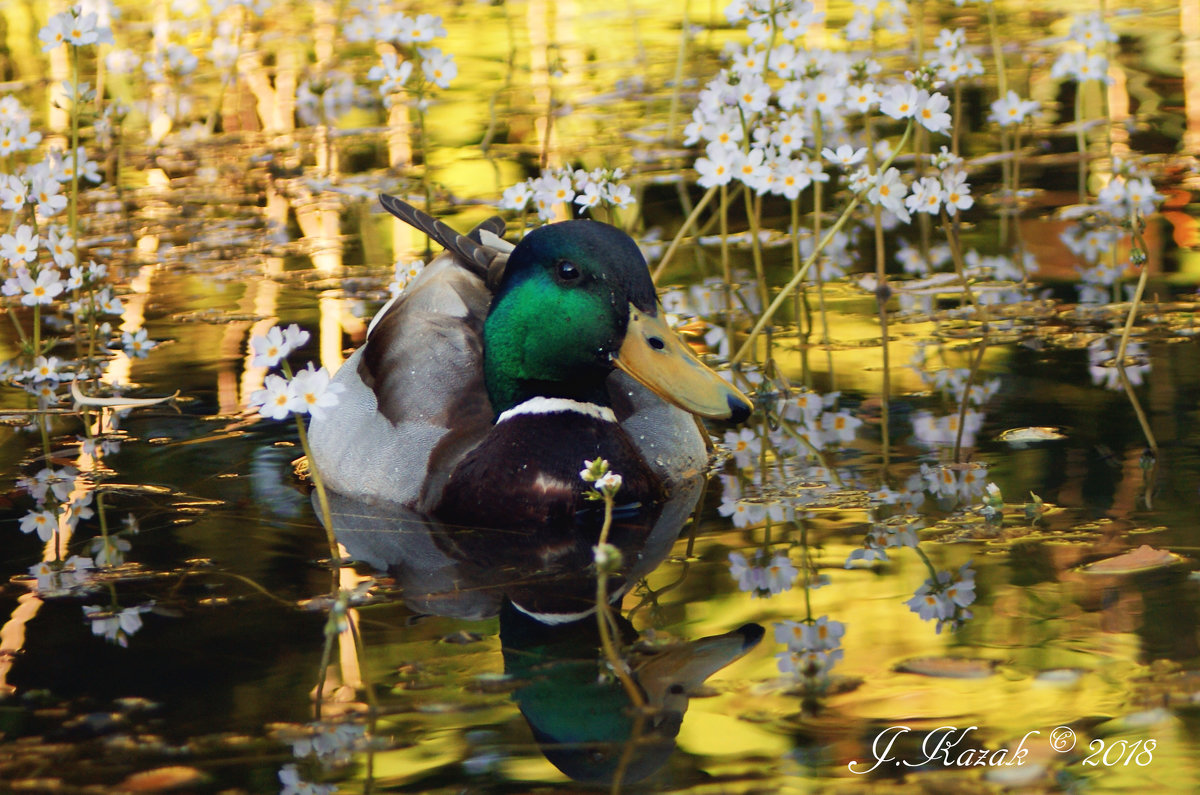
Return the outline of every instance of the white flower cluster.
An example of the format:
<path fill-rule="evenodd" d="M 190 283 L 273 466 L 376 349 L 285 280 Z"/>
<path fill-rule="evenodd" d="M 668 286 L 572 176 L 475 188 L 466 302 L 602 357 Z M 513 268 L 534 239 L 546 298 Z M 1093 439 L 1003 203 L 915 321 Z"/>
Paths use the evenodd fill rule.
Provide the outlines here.
<path fill-rule="evenodd" d="M 76 5 L 68 10 L 51 16 L 46 26 L 39 30 L 38 37 L 42 44 L 43 51 L 49 51 L 64 44 L 77 47 L 103 43 L 114 44 L 111 28 L 101 23 L 96 12 L 83 13 L 81 6 Z"/>
<path fill-rule="evenodd" d="M 946 626 L 955 629 L 974 616 L 967 607 L 975 601 L 975 572 L 968 561 L 955 572 L 943 570 L 924 582 L 906 603 L 923 621 L 936 620 L 936 630 L 939 634 Z"/>
<path fill-rule="evenodd" d="M 310 126 L 331 123 L 348 113 L 355 107 L 368 105 L 370 94 L 356 83 L 351 75 L 332 69 L 320 79 L 307 79 L 297 87 L 296 112 L 301 122 Z"/>
<path fill-rule="evenodd" d="M 368 6 L 345 26 L 344 33 L 349 41 L 388 44 L 414 55 L 424 81 L 444 89 L 457 77 L 458 68 L 453 55 L 429 43 L 448 36 L 440 16 L 425 14 L 411 17 L 401 12 L 387 13 Z M 383 52 L 380 64 L 372 67 L 368 74 L 369 79 L 380 83 L 379 91 L 386 107 L 394 104 L 414 73 L 414 60 L 404 59 L 397 50 Z"/>
<path fill-rule="evenodd" d="M 885 521 L 872 524 L 861 547 L 852 551 L 843 565 L 847 569 L 870 564 L 876 561 L 885 562 L 889 560 L 886 550 L 892 548 L 917 548 L 919 542 L 916 532 L 919 526 L 919 521 L 907 516 L 897 516 Z"/>
<path fill-rule="evenodd" d="M 853 141 L 847 125 L 850 118 L 876 111 L 897 120 L 910 120 L 935 134 L 948 134 L 952 124 L 949 98 L 934 89 L 934 65 L 903 81 L 889 84 L 879 81 L 880 64 L 869 57 L 856 60 L 842 51 L 806 47 L 798 36 L 819 17 L 808 2 L 771 4 L 769 9 L 753 2 L 736 3 L 726 10 L 730 19 L 749 21 L 750 46 L 729 50 L 731 64 L 705 86 L 685 132 L 685 145 L 703 144 L 705 153 L 696 159 L 697 183 L 706 188 L 740 182 L 759 195 L 778 195 L 793 201 L 812 184 L 830 181 L 822 159 L 847 173 L 846 185 L 908 222 L 911 212 L 953 212 L 970 206 L 969 186 L 961 169 L 947 170 L 937 179 L 922 179 L 907 203 L 908 189 L 896 168 L 877 173 L 866 165 L 867 149 Z M 904 3 L 857 2 L 855 21 L 842 34 L 848 40 L 878 28 L 896 30 Z M 884 160 L 891 154 L 887 141 L 880 141 L 877 153 Z M 835 146 L 816 147 L 817 139 L 837 141 Z"/>
<path fill-rule="evenodd" d="M 503 192 L 499 206 L 503 209 L 526 212 L 532 203 L 542 221 L 553 220 L 561 210 L 569 214 L 573 204 L 583 214 L 602 204 L 618 210 L 637 203 L 629 186 L 619 182 L 625 175 L 621 169 L 596 169 L 589 171 L 578 169 L 546 169 L 539 176 L 512 185 Z"/>
<path fill-rule="evenodd" d="M 1094 80 L 1107 83 L 1112 81 L 1107 75 L 1108 67 L 1106 52 L 1108 44 L 1117 40 L 1116 34 L 1097 11 L 1077 17 L 1072 23 L 1067 41 L 1067 48 L 1056 60 L 1051 69 L 1051 77 L 1064 78 L 1081 83 Z"/>
<path fill-rule="evenodd" d="M 423 260 L 419 259 L 411 261 L 398 260 L 394 265 L 393 279 L 388 286 L 390 296 L 395 297 L 405 290 L 408 285 L 424 270 L 425 264 Z"/>
<path fill-rule="evenodd" d="M 23 533 L 35 533 L 44 542 L 50 541 L 58 531 L 61 522 L 72 530 L 82 521 L 95 515 L 91 507 L 94 493 L 90 488 L 75 488 L 80 473 L 72 467 L 58 468 L 44 468 L 31 477 L 21 478 L 17 483 L 18 488 L 30 494 L 35 499 L 36 507 L 28 512 L 20 521 L 19 527 Z"/>
<path fill-rule="evenodd" d="M 1035 100 L 1023 100 L 1014 90 L 1008 90 L 1004 97 L 999 98 L 991 104 L 988 119 L 998 124 L 1002 127 L 1017 127 L 1031 119 L 1040 108 L 1040 103 Z"/>
<path fill-rule="evenodd" d="M 786 650 L 776 654 L 778 666 L 781 672 L 797 675 L 810 683 L 822 683 L 828 680 L 830 670 L 843 657 L 843 651 L 840 647 L 845 630 L 845 625 L 826 616 L 821 616 L 815 619 L 800 621 L 787 620 L 774 623 L 775 642 L 786 645 Z"/>
<path fill-rule="evenodd" d="M 981 76 L 984 70 L 981 60 L 971 53 L 966 46 L 965 30 L 959 29 L 941 29 L 935 41 L 936 51 L 933 62 L 938 78 L 948 84 L 953 84 L 961 80 Z"/>
<path fill-rule="evenodd" d="M 90 623 L 93 634 L 105 638 L 108 642 L 127 647 L 129 638 L 143 626 L 141 614 L 153 609 L 152 603 L 126 608 L 107 608 L 89 605 L 83 607 L 85 617 Z"/>
<path fill-rule="evenodd" d="M 1156 190 L 1150 178 L 1139 171 L 1137 164 L 1114 157 L 1112 177 L 1100 191 L 1094 203 L 1075 206 L 1063 214 L 1071 222 L 1059 236 L 1069 250 L 1085 262 L 1078 270 L 1082 279 L 1077 286 L 1080 304 L 1097 305 L 1120 299 L 1113 288 L 1124 275 L 1129 263 L 1111 256 L 1118 245 L 1143 218 L 1157 211 L 1165 196 Z"/>
<path fill-rule="evenodd" d="M 310 335 L 294 323 L 283 329 L 274 325 L 265 335 L 253 337 L 250 342 L 253 354 L 251 366 L 270 368 L 282 364 L 287 377 L 273 373 L 266 376 L 263 388 L 251 394 L 248 403 L 251 408 L 258 408 L 259 414 L 270 419 L 285 419 L 291 414 L 307 414 L 322 420 L 331 408 L 338 404 L 338 394 L 345 390 L 341 384 L 332 383 L 329 371 L 324 367 L 315 370 L 312 363 L 293 376 L 286 361 L 287 355 L 308 341 Z"/>
<path fill-rule="evenodd" d="M 741 552 L 729 552 L 730 574 L 737 582 L 739 589 L 756 597 L 769 597 L 791 589 L 799 573 L 785 552 L 776 552 L 769 557 L 761 550 L 757 550 L 751 562 Z"/>
<path fill-rule="evenodd" d="M 580 471 L 580 478 L 585 482 L 590 483 L 597 494 L 604 498 L 610 499 L 614 498 L 621 487 L 623 481 L 621 475 L 610 470 L 610 464 L 604 459 L 598 458 L 593 460 L 585 460 L 584 469 Z"/>

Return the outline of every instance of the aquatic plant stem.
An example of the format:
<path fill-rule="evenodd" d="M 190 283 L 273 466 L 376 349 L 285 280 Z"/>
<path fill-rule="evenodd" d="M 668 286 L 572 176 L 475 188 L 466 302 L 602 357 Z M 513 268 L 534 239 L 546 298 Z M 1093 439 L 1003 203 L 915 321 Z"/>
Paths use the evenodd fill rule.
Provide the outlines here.
<path fill-rule="evenodd" d="M 632 680 L 625 664 L 617 652 L 612 633 L 610 609 L 607 591 L 607 572 L 598 566 L 597 571 L 596 598 L 597 604 L 596 614 L 602 651 L 611 669 L 625 690 L 635 708 L 640 709 L 645 706 L 645 701 L 639 688 Z M 615 496 L 605 491 L 603 495 L 604 509 L 604 516 L 597 546 L 599 550 L 607 546 L 608 535 L 612 522 L 613 505 Z"/>
<path fill-rule="evenodd" d="M 728 211 L 729 199 L 727 185 L 721 185 L 719 190 L 720 194 L 719 226 L 722 273 L 723 304 L 725 319 L 725 338 L 729 345 L 731 351 L 733 342 L 733 299 L 732 276 L 728 236 Z"/>
<path fill-rule="evenodd" d="M 827 353 L 831 356 L 829 349 L 830 342 L 829 327 L 826 311 L 823 272 L 818 263 L 815 278 L 817 289 L 818 306 L 822 327 L 821 343 L 826 347 Z M 814 180 L 813 188 L 812 233 L 814 241 L 821 240 L 821 236 L 823 216 L 823 182 Z M 820 112 L 815 112 L 814 117 L 813 131 L 814 137 L 814 152 L 821 152 L 823 141 L 823 124 Z M 830 374 L 834 371 L 830 363 Z"/>
<path fill-rule="evenodd" d="M 331 511 L 326 490 L 320 473 L 314 461 L 304 419 L 297 413 L 295 419 L 300 443 L 308 462 L 308 471 L 316 491 L 327 541 L 330 549 L 332 578 L 331 595 L 335 595 L 339 589 L 339 572 L 342 558 L 334 529 Z M 285 358 L 281 363 L 282 370 L 289 382 L 294 376 L 289 363 Z"/>
<path fill-rule="evenodd" d="M 984 324 L 988 321 L 987 313 L 970 288 L 956 228 L 951 223 L 948 215 L 943 208 L 941 214 L 943 229 L 946 235 L 951 254 L 952 261 L 956 272 L 961 282 L 964 294 L 968 302 L 975 310 L 977 315 Z"/>
<path fill-rule="evenodd" d="M 780 291 L 761 315 L 744 342 L 730 361 L 731 366 L 740 363 L 748 353 L 759 335 L 791 293 L 797 289 L 803 281 L 809 269 L 832 239 L 848 221 L 853 211 L 862 200 L 862 194 L 856 194 L 846 208 L 816 245 L 799 270 L 793 277 Z M 880 174 L 887 169 L 907 142 L 914 124 L 910 118 L 903 135 L 895 150 L 880 167 Z"/>
<path fill-rule="evenodd" d="M 652 274 L 652 279 L 657 283 L 667 265 L 671 260 L 682 239 L 696 222 L 700 214 L 718 192 L 718 185 L 709 188 L 684 221 L 661 259 Z"/>
<path fill-rule="evenodd" d="M 959 407 L 958 421 L 955 442 L 953 450 L 953 460 L 955 464 L 961 464 L 962 441 L 965 425 L 965 416 L 970 400 L 970 391 L 975 381 L 988 345 L 988 335 L 986 324 L 983 328 L 983 335 L 980 340 L 979 350 L 973 361 L 966 381 L 963 388 L 963 395 Z"/>
<path fill-rule="evenodd" d="M 1082 204 L 1086 203 L 1088 170 L 1087 157 L 1088 148 L 1083 118 L 1084 106 L 1083 98 L 1084 84 L 1077 81 L 1074 107 L 1075 113 L 1075 131 L 1077 150 L 1079 154 L 1078 171 L 1078 202 Z"/>
<path fill-rule="evenodd" d="M 762 204 L 761 196 L 745 191 L 744 195 L 751 239 L 751 248 L 760 303 L 760 306 L 765 306 L 769 297 L 767 291 L 760 236 Z"/>
<path fill-rule="evenodd" d="M 990 41 L 995 67 L 998 92 L 1001 97 L 1007 96 L 1006 68 L 1002 48 L 999 37 L 998 22 L 994 2 L 984 2 L 987 12 L 989 27 Z"/>
<path fill-rule="evenodd" d="M 1144 410 L 1134 391 L 1125 369 L 1125 358 L 1129 340 L 1148 277 L 1149 265 L 1143 261 L 1139 277 L 1122 332 L 1115 361 L 1119 376 L 1133 408 L 1141 429 L 1151 450 L 1157 457 L 1158 447 Z M 1137 252 L 1146 252 L 1145 243 L 1139 228 L 1140 217 L 1133 218 L 1133 235 Z"/>
<path fill-rule="evenodd" d="M 1123 328 L 1117 355 L 1117 362 L 1123 364 L 1128 342 L 1148 277 L 1148 263 L 1143 262 L 1134 294 Z M 1146 252 L 1145 242 L 1138 227 L 1141 220 L 1136 216 L 1132 222 L 1133 234 L 1136 252 Z M 1142 258 L 1144 253 L 1134 255 Z"/>

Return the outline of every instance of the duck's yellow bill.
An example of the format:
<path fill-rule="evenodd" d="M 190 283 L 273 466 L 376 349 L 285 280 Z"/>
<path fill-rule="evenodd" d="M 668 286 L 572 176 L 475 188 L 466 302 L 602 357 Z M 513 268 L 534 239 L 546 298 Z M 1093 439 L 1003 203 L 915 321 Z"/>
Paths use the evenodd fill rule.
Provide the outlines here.
<path fill-rule="evenodd" d="M 748 417 L 754 405 L 743 393 L 701 362 L 684 342 L 666 324 L 661 314 L 654 317 L 631 305 L 629 323 L 624 341 L 614 360 L 614 364 L 668 402 L 702 417 L 740 422 Z"/>

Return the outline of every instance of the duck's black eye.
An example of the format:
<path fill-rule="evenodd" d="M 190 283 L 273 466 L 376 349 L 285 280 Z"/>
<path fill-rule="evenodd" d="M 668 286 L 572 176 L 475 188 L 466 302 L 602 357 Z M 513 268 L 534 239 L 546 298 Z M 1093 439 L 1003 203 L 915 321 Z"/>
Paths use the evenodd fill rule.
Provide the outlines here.
<path fill-rule="evenodd" d="M 659 337 L 655 336 L 647 337 L 647 342 L 653 349 L 662 351 L 665 347 L 665 342 Z"/>
<path fill-rule="evenodd" d="M 561 260 L 556 263 L 556 275 L 559 280 L 563 282 L 573 282 L 579 279 L 582 275 L 580 269 L 573 263 L 567 260 Z"/>

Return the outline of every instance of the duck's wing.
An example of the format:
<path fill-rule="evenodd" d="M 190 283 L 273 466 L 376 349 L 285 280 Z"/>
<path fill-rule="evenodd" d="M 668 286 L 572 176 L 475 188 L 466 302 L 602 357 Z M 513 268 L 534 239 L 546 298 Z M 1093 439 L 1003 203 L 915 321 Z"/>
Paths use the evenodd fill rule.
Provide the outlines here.
<path fill-rule="evenodd" d="M 396 199 L 388 207 L 400 207 L 437 233 L 439 241 L 454 246 L 433 260 L 401 294 L 381 310 L 371 324 L 366 343 L 333 376 L 345 389 L 335 415 L 309 424 L 314 460 L 333 489 L 347 496 L 396 502 L 419 508 L 440 495 L 442 486 L 456 462 L 477 444 L 491 426 L 493 414 L 483 381 L 482 331 L 492 294 L 481 276 L 480 259 L 503 265 L 507 252 L 457 233 Z M 471 233 L 480 241 L 502 234 L 503 222 L 491 218 Z M 468 264 L 463 252 L 476 252 Z"/>
<path fill-rule="evenodd" d="M 387 211 L 429 236 L 458 257 L 461 265 L 485 281 L 492 291 L 498 284 L 512 246 L 501 239 L 505 229 L 504 221 L 498 216 L 493 216 L 477 226 L 469 235 L 462 235 L 444 223 L 398 198 L 387 194 L 380 194 L 380 202 Z"/>

